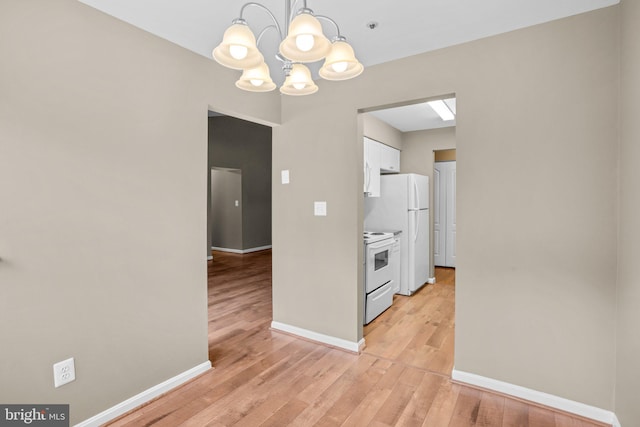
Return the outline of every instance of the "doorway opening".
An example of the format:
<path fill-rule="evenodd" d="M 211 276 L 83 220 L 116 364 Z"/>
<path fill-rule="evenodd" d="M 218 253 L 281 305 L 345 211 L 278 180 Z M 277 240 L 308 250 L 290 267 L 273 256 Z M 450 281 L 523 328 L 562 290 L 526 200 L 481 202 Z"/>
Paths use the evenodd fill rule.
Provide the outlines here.
<path fill-rule="evenodd" d="M 272 148 L 272 131 L 271 127 L 209 111 L 208 118 L 207 245 L 207 279 L 209 360 L 217 367 L 225 366 L 242 356 L 239 343 L 255 335 L 255 327 L 267 334 L 272 320 L 271 251 L 272 243 L 271 194 Z M 247 329 L 249 323 L 253 328 Z"/>
<path fill-rule="evenodd" d="M 243 247 L 242 206 L 242 169 L 211 167 L 210 196 L 211 200 L 210 207 L 211 222 L 210 237 L 212 250 L 231 252 L 241 252 Z"/>
<path fill-rule="evenodd" d="M 433 250 L 434 267 L 442 267 L 455 268 L 456 264 L 456 170 L 456 149 L 446 149 L 434 151 L 434 160 L 433 184 L 434 192 L 433 217 L 434 241 Z"/>
<path fill-rule="evenodd" d="M 421 278 L 415 289 L 395 294 L 391 306 L 363 328 L 363 335 L 366 341 L 365 353 L 400 361 L 430 371 L 450 376 L 453 367 L 455 324 L 455 269 L 441 266 L 440 261 L 435 262 L 436 244 L 438 253 L 443 246 L 440 242 L 441 233 L 446 230 L 434 229 L 434 225 L 446 227 L 447 222 L 436 211 L 434 196 L 440 194 L 441 179 L 436 168 L 436 153 L 442 150 L 456 149 L 456 97 L 451 94 L 399 105 L 371 108 L 361 112 L 363 137 L 398 150 L 400 159 L 398 171 L 378 170 L 381 183 L 378 193 L 365 191 L 363 206 L 363 231 L 397 231 L 400 222 L 389 221 L 388 228 L 380 218 L 379 210 L 384 209 L 383 217 L 389 215 L 390 209 L 386 206 L 385 187 L 392 188 L 391 182 L 400 180 L 393 175 L 415 175 L 414 181 L 428 181 L 427 202 L 422 202 L 428 210 L 428 218 L 425 223 L 427 250 L 412 249 L 408 244 L 401 245 L 401 269 L 405 274 L 400 280 L 405 281 L 418 266 L 416 259 L 427 259 L 429 275 Z M 452 120 L 442 118 L 432 106 L 433 100 L 444 106 L 452 116 Z M 365 156 L 364 183 L 371 182 L 371 172 L 366 166 L 372 162 Z M 412 239 L 416 237 L 415 229 L 408 228 L 400 234 L 401 238 Z M 455 209 L 455 192 L 450 201 Z M 362 295 L 364 305 L 366 313 L 366 295 Z M 455 243 L 449 249 L 455 254 Z M 411 212 L 409 212 L 408 227 L 411 222 Z M 455 227 L 451 238 L 455 241 Z M 455 220 L 448 224 L 455 226 Z"/>
<path fill-rule="evenodd" d="M 271 127 L 209 111 L 208 121 L 208 169 L 214 171 L 211 176 L 217 178 L 218 186 L 214 195 L 210 179 L 207 184 L 208 216 L 208 253 L 211 249 L 242 254 L 271 248 L 272 239 L 271 218 L 271 208 L 272 132 Z M 226 238 L 214 245 L 212 232 L 217 230 L 225 234 Z M 224 221 L 224 224 L 213 224 L 213 220 Z M 216 202 L 216 209 L 212 211 L 212 202 Z M 234 228 L 229 231 L 227 224 Z"/>

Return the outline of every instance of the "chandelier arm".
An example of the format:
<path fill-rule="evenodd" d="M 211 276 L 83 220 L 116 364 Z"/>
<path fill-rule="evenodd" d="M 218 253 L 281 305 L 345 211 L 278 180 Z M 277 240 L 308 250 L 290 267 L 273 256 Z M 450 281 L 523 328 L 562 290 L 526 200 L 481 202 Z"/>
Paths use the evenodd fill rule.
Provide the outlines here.
<path fill-rule="evenodd" d="M 258 46 L 264 34 L 270 29 L 274 29 L 278 31 L 279 33 L 280 29 L 275 25 L 270 25 L 266 27 L 259 33 L 259 34 L 256 39 L 256 45 Z M 281 38 L 282 41 L 282 37 L 281 34 L 279 34 Z"/>
<path fill-rule="evenodd" d="M 281 40 L 283 39 L 283 34 L 280 26 L 277 20 L 272 12 L 268 8 L 263 5 L 259 3 L 253 2 L 248 2 L 243 5 L 240 11 L 240 19 L 243 19 L 243 14 L 245 9 L 250 6 L 254 6 L 259 8 L 263 10 L 270 16 L 274 23 L 274 26 L 277 30 Z M 263 30 L 261 34 L 265 31 Z"/>
<path fill-rule="evenodd" d="M 322 15 L 315 15 L 316 18 L 319 19 L 327 21 L 331 23 L 335 26 L 337 32 L 337 36 L 335 36 L 335 39 L 345 41 L 343 40 L 347 40 L 341 35 L 339 27 L 336 22 L 332 19 L 326 16 Z"/>

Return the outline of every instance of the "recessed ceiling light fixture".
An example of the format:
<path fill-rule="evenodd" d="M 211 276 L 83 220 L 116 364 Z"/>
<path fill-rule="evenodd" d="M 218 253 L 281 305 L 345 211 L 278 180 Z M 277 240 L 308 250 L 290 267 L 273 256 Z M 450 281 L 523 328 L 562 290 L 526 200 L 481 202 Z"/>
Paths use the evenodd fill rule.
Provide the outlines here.
<path fill-rule="evenodd" d="M 455 116 L 443 100 L 437 100 L 435 101 L 428 102 L 428 105 L 440 116 L 443 121 L 450 121 L 455 119 Z"/>
<path fill-rule="evenodd" d="M 212 55 L 215 60 L 222 65 L 232 69 L 243 70 L 242 76 L 236 83 L 237 88 L 255 92 L 264 92 L 273 90 L 276 86 L 272 80 L 262 54 L 257 47 L 266 31 L 271 29 L 276 30 L 281 41 L 276 57 L 281 63 L 286 79 L 280 90 L 281 93 L 291 95 L 305 95 L 315 93 L 318 89 L 311 77 L 311 73 L 305 64 L 325 60 L 319 72 L 320 76 L 327 80 L 346 80 L 357 76 L 362 73 L 364 67 L 355 57 L 353 49 L 342 35 L 336 22 L 328 17 L 314 14 L 312 10 L 307 8 L 307 0 L 302 0 L 302 7 L 295 9 L 300 0 L 285 0 L 285 19 L 287 32 L 283 34 L 280 25 L 272 12 L 260 3 L 251 2 L 244 4 L 240 11 L 240 17 L 232 21 L 232 25 L 225 31 L 222 42 L 213 50 Z M 261 30 L 257 39 L 243 16 L 244 10 L 249 6 L 261 8 L 269 15 L 274 23 Z M 319 19 L 332 24 L 336 30 L 336 34 L 331 41 L 324 35 Z"/>

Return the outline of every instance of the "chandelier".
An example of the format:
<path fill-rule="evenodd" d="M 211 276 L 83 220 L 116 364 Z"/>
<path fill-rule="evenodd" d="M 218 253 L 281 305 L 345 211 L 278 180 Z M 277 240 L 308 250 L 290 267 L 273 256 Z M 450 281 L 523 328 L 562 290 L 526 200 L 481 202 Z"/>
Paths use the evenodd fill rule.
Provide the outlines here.
<path fill-rule="evenodd" d="M 314 93 L 319 89 L 312 79 L 310 70 L 305 64 L 325 60 L 319 71 L 320 78 L 337 81 L 351 79 L 361 74 L 364 67 L 355 57 L 353 49 L 342 35 L 336 22 L 328 17 L 314 14 L 307 6 L 307 0 L 302 0 L 303 6 L 296 10 L 299 0 L 285 0 L 286 33 L 282 32 L 280 25 L 272 12 L 260 3 L 251 2 L 244 4 L 240 11 L 240 17 L 232 21 L 232 25 L 225 31 L 222 42 L 213 50 L 212 55 L 217 62 L 226 67 L 242 71 L 242 75 L 236 83 L 237 88 L 254 92 L 267 92 L 275 89 L 276 85 L 271 78 L 269 68 L 265 62 L 264 57 L 257 47 L 265 33 L 270 30 L 277 31 L 280 41 L 278 52 L 275 56 L 282 64 L 282 69 L 286 78 L 280 89 L 281 93 L 289 95 L 306 95 Z M 243 16 L 245 9 L 250 6 L 259 8 L 269 15 L 274 24 L 263 28 L 256 38 Z M 336 35 L 330 40 L 324 35 L 320 19 L 330 23 L 336 28 Z"/>

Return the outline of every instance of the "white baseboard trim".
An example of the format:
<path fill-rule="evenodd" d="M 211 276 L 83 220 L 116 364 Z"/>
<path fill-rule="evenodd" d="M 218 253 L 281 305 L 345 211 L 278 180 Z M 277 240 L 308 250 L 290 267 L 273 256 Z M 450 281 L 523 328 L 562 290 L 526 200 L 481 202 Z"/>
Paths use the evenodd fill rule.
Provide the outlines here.
<path fill-rule="evenodd" d="M 213 259 L 213 257 L 214 256 L 210 255 L 207 257 L 207 261 L 209 261 Z"/>
<path fill-rule="evenodd" d="M 211 249 L 214 250 L 224 252 L 239 254 L 245 254 L 264 250 L 271 249 L 273 245 L 268 245 L 266 246 L 257 247 L 246 249 L 233 249 L 229 248 L 213 247 L 212 245 Z"/>
<path fill-rule="evenodd" d="M 428 279 L 427 282 L 429 284 L 435 284 L 436 282 L 436 278 L 434 277 L 432 277 Z"/>
<path fill-rule="evenodd" d="M 212 368 L 211 361 L 207 361 L 178 375 L 152 387 L 112 407 L 80 423 L 75 425 L 75 427 L 98 427 L 153 399 L 179 386 L 193 378 Z"/>
<path fill-rule="evenodd" d="M 364 348 L 365 342 L 364 337 L 358 342 L 353 342 L 331 336 L 326 335 L 305 329 L 282 323 L 274 321 L 272 321 L 271 326 L 272 329 L 303 338 L 304 339 L 317 342 L 334 347 L 349 351 L 349 352 L 358 353 Z"/>
<path fill-rule="evenodd" d="M 452 372 L 452 380 L 463 383 L 495 391 L 500 393 L 529 401 L 587 418 L 604 423 L 611 424 L 615 427 L 621 427 L 615 414 L 611 411 L 606 410 L 535 390 L 466 372 L 459 371 L 454 368 Z"/>
<path fill-rule="evenodd" d="M 267 245 L 265 246 L 251 248 L 243 250 L 243 253 L 247 253 L 256 252 L 269 249 L 272 249 L 272 245 Z"/>

